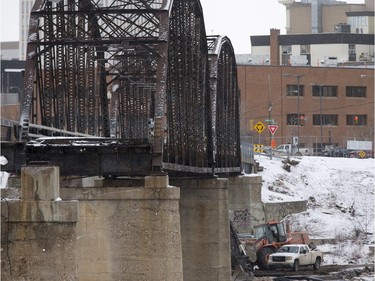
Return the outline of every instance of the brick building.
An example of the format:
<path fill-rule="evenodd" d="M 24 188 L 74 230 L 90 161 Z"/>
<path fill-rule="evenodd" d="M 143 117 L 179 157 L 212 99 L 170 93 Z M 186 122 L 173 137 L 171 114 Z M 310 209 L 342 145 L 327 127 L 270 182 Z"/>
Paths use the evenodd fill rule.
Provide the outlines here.
<path fill-rule="evenodd" d="M 239 84 L 241 95 L 241 133 L 242 141 L 271 145 L 271 139 L 276 140 L 276 145 L 298 141 L 300 147 L 308 147 L 319 151 L 327 145 L 346 146 L 348 140 L 372 141 L 372 149 L 374 149 L 374 5 L 372 1 L 365 0 L 365 4 L 352 5 L 337 1 L 321 0 L 303 0 L 299 2 L 292 0 L 278 0 L 287 8 L 287 35 L 280 35 L 280 30 L 271 29 L 270 35 L 250 36 L 252 54 L 237 56 Z M 266 127 L 271 124 L 279 126 L 273 136 Z M 258 122 L 262 122 L 264 130 L 260 132 L 259 127 L 255 126 Z"/>
<path fill-rule="evenodd" d="M 331 144 L 346 147 L 346 140 L 369 140 L 374 142 L 374 68 L 308 67 L 250 65 L 238 65 L 238 76 L 241 93 L 241 134 L 242 140 L 253 143 L 259 143 L 270 146 L 271 135 L 267 127 L 262 133 L 258 133 L 254 128 L 255 123 L 261 122 L 266 126 L 275 123 L 278 127 L 274 135 L 277 144 L 293 142 L 292 136 L 297 136 L 299 129 L 299 141 L 300 147 L 320 147 L 321 140 L 324 145 Z M 300 96 L 297 95 L 298 79 L 300 86 Z M 320 113 L 322 113 L 322 127 L 320 121 Z M 300 127 L 297 118 L 298 114 L 300 118 Z M 322 97 L 319 96 L 322 89 Z"/>

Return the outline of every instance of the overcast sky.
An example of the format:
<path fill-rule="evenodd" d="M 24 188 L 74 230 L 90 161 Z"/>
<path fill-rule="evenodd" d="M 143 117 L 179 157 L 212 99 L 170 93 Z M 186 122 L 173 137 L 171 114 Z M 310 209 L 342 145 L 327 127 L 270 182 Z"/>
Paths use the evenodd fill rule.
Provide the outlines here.
<path fill-rule="evenodd" d="M 228 36 L 232 43 L 237 54 L 246 53 L 250 53 L 250 35 L 269 35 L 270 29 L 275 28 L 280 29 L 281 34 L 285 34 L 286 18 L 285 14 L 286 10 L 284 5 L 280 4 L 277 0 L 201 0 L 201 4 L 203 9 L 207 35 L 224 35 Z M 0 25 L 0 41 L 17 41 L 19 35 L 18 30 L 19 26 L 18 19 L 19 14 L 18 11 L 19 0 L 0 0 Z M 364 0 L 348 0 L 347 3 L 364 3 Z"/>

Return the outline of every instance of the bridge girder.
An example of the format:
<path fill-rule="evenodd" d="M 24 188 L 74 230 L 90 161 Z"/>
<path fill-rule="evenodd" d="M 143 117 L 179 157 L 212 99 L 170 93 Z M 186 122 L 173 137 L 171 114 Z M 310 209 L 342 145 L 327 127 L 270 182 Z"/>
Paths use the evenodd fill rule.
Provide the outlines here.
<path fill-rule="evenodd" d="M 240 172 L 239 119 L 239 94 L 236 67 L 233 48 L 228 37 L 216 36 L 206 37 L 202 8 L 198 0 L 130 0 L 119 0 L 107 1 L 108 5 L 100 5 L 99 1 L 85 0 L 62 0 L 56 3 L 46 0 L 36 0 L 31 15 L 25 74 L 25 88 L 21 111 L 21 139 L 28 139 L 29 123 L 100 137 L 121 139 L 127 142 L 150 145 L 152 156 L 152 170 L 179 173 L 207 174 Z"/>

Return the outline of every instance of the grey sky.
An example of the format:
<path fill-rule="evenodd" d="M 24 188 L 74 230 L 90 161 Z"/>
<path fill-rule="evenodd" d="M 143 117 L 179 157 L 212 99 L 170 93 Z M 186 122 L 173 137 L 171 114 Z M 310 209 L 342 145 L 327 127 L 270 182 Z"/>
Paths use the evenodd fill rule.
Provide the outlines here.
<path fill-rule="evenodd" d="M 281 34 L 285 34 L 286 19 L 285 16 L 285 6 L 281 4 L 276 0 L 201 0 L 201 4 L 203 9 L 207 35 L 224 35 L 228 36 L 232 43 L 236 53 L 250 53 L 250 35 L 269 35 L 270 28 L 275 28 L 280 29 Z M 0 41 L 17 41 L 19 36 L 18 8 L 19 0 L 0 0 Z M 364 0 L 348 0 L 347 3 L 364 3 Z"/>

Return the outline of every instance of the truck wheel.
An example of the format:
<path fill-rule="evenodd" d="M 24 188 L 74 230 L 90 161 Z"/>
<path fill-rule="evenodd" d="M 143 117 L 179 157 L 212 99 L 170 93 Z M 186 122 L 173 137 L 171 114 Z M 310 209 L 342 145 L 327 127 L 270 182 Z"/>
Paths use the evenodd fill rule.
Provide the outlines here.
<path fill-rule="evenodd" d="M 273 254 L 275 252 L 270 248 L 264 248 L 258 253 L 257 258 L 257 263 L 260 269 L 263 270 L 269 270 L 268 259 L 269 255 Z"/>
<path fill-rule="evenodd" d="M 321 260 L 318 256 L 318 258 L 316 258 L 316 260 L 313 266 L 314 271 L 315 270 L 318 270 L 320 267 L 321 263 Z"/>
<path fill-rule="evenodd" d="M 299 270 L 299 260 L 295 260 L 294 262 L 293 269 L 294 272 L 298 272 Z"/>

